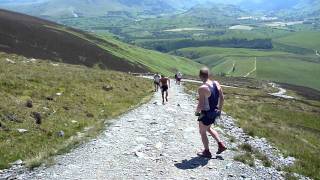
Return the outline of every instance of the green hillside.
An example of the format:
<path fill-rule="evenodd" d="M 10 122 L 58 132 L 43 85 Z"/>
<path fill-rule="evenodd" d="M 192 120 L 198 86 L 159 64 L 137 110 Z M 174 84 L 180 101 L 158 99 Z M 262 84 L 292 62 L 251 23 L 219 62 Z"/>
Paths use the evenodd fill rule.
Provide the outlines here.
<path fill-rule="evenodd" d="M 105 45 L 101 44 L 103 48 L 104 48 L 115 55 L 131 61 L 137 63 L 139 63 L 143 65 L 153 72 L 159 72 L 167 75 L 171 75 L 178 70 L 184 74 L 191 75 L 197 75 L 199 69 L 202 65 L 193 61 L 189 59 L 177 56 L 161 53 L 156 51 L 148 50 L 135 46 L 120 42 L 110 37 L 100 35 L 99 37 L 111 43 Z"/>
<path fill-rule="evenodd" d="M 235 48 L 233 48 L 199 47 L 201 48 L 188 48 L 182 49 L 172 52 L 174 54 L 190 58 L 199 63 L 208 65 L 214 74 L 217 74 L 229 76 L 252 77 L 258 79 L 269 80 L 303 86 L 305 86 L 320 90 L 320 82 L 317 77 L 320 77 L 320 59 L 314 54 L 306 55 L 302 55 L 272 50 L 258 50 Z"/>
<path fill-rule="evenodd" d="M 92 34 L 82 31 L 60 25 L 52 22 L 26 15 L 3 10 L 0 10 L 0 38 L 1 42 L 0 51 L 22 55 L 30 58 L 49 59 L 54 61 L 91 67 L 97 66 L 103 69 L 108 69 L 126 72 L 159 72 L 167 75 L 171 75 L 178 70 L 187 75 L 195 75 L 201 65 L 185 58 L 177 57 L 153 51 L 143 49 L 132 45 L 126 44 L 114 39 L 109 36 Z"/>
<path fill-rule="evenodd" d="M 320 50 L 320 32 L 308 32 L 302 31 L 304 32 L 300 32 L 292 33 L 286 36 L 276 39 L 275 41 L 283 44 L 310 49 L 315 50 Z"/>

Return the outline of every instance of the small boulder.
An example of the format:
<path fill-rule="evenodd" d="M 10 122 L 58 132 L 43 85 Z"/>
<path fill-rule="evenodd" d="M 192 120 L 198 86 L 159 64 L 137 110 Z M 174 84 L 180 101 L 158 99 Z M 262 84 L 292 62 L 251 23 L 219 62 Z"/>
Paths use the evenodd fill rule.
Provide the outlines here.
<path fill-rule="evenodd" d="M 63 106 L 63 109 L 67 111 L 71 109 L 70 108 L 66 106 Z"/>
<path fill-rule="evenodd" d="M 74 120 L 73 120 L 70 122 L 74 124 L 79 122 L 75 120 Z"/>
<path fill-rule="evenodd" d="M 110 91 L 113 90 L 113 87 L 108 85 L 105 85 L 101 88 L 106 91 Z"/>
<path fill-rule="evenodd" d="M 9 164 L 11 165 L 23 165 L 25 163 L 20 159 L 12 163 Z"/>
<path fill-rule="evenodd" d="M 64 131 L 60 130 L 62 131 L 60 131 L 56 134 L 60 137 L 64 137 L 65 134 Z"/>
<path fill-rule="evenodd" d="M 16 130 L 20 133 L 24 133 L 29 131 L 25 129 L 24 129 L 18 129 Z"/>
<path fill-rule="evenodd" d="M 32 112 L 32 115 L 36 122 L 36 124 L 41 124 L 42 122 L 42 118 L 40 113 L 38 112 Z"/>
<path fill-rule="evenodd" d="M 94 118 L 94 115 L 92 113 L 88 113 L 85 115 L 89 118 Z"/>
<path fill-rule="evenodd" d="M 33 101 L 31 100 L 27 100 L 26 105 L 26 107 L 31 108 L 33 107 Z"/>
<path fill-rule="evenodd" d="M 49 96 L 46 98 L 46 99 L 50 101 L 53 101 L 54 100 L 53 97 Z"/>

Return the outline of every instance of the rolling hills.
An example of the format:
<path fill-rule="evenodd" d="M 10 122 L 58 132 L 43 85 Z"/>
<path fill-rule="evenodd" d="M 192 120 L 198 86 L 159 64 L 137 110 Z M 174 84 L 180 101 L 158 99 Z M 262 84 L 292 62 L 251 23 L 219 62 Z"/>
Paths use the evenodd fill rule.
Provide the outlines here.
<path fill-rule="evenodd" d="M 49 0 L 37 1 L 33 3 L 29 0 L 24 2 L 0 2 L 0 7 L 32 15 L 43 17 L 53 17 L 58 18 L 87 16 L 102 16 L 107 14 L 107 12 L 114 11 L 123 11 L 135 13 L 141 12 L 145 12 L 150 14 L 154 14 L 168 12 L 174 10 L 171 6 L 164 1 L 158 0 L 119 0 L 67 0 L 69 1 L 61 0 Z"/>
<path fill-rule="evenodd" d="M 179 70 L 186 74 L 196 74 L 197 68 L 201 65 L 184 58 L 172 56 L 153 51 L 147 50 L 123 43 L 116 40 L 111 37 L 94 35 L 78 30 L 66 27 L 52 22 L 29 16 L 4 10 L 0 10 L 0 21 L 2 25 L 0 28 L 0 51 L 17 54 L 32 58 L 48 59 L 54 61 L 62 62 L 72 64 L 80 64 L 92 67 L 97 66 L 103 69 L 109 69 L 127 72 L 139 72 L 158 71 L 167 75 Z"/>
<path fill-rule="evenodd" d="M 214 74 L 218 75 L 240 77 L 250 77 L 258 79 L 269 80 L 297 85 L 310 87 L 315 89 L 320 90 L 320 85 L 318 78 L 320 75 L 320 58 L 313 54 L 297 54 L 274 50 L 261 50 L 237 48 L 202 47 L 193 47 L 177 50 L 172 52 L 173 54 L 191 58 L 195 61 L 209 66 Z"/>

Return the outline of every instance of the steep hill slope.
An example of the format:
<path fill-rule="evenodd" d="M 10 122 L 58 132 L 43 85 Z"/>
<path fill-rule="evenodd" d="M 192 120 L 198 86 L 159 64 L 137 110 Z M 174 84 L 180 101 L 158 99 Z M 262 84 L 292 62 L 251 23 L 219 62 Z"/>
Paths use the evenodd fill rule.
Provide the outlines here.
<path fill-rule="evenodd" d="M 77 30 L 65 27 L 58 24 L 37 18 L 4 10 L 0 10 L 0 51 L 18 54 L 32 58 L 49 59 L 55 61 L 60 61 L 72 64 L 81 64 L 91 67 L 98 66 L 104 69 L 110 69 L 128 72 L 137 72 L 158 71 L 166 74 L 170 74 L 178 69 L 185 74 L 196 74 L 197 69 L 200 65 L 184 58 L 180 58 L 164 54 L 135 47 L 110 38 L 100 37 Z"/>
<path fill-rule="evenodd" d="M 88 34 L 77 31 L 73 29 L 66 28 L 54 23 L 29 16 L 24 15 L 3 10 L 0 10 L 0 43 L 1 41 L 0 51 L 19 54 L 29 57 L 54 60 L 74 64 L 82 64 L 91 67 L 98 64 L 103 68 L 105 68 L 123 71 L 136 71 L 141 72 L 146 71 L 146 68 L 140 65 L 132 63 L 115 56 L 91 42 L 72 33 L 80 33 L 87 38 L 99 40 L 96 38 Z"/>

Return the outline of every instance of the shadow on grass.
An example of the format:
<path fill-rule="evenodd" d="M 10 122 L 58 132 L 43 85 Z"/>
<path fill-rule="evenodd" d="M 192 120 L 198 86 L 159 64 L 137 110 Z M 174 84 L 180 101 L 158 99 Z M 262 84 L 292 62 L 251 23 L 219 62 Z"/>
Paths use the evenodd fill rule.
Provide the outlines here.
<path fill-rule="evenodd" d="M 214 159 L 220 160 L 224 160 L 222 156 L 217 156 L 213 158 L 209 159 L 210 158 L 205 158 L 197 156 L 198 157 L 193 157 L 189 160 L 182 160 L 182 162 L 180 163 L 173 164 L 179 169 L 185 170 L 190 169 L 194 169 L 199 167 L 202 166 L 202 167 L 207 165 L 209 161 L 209 160 Z"/>

